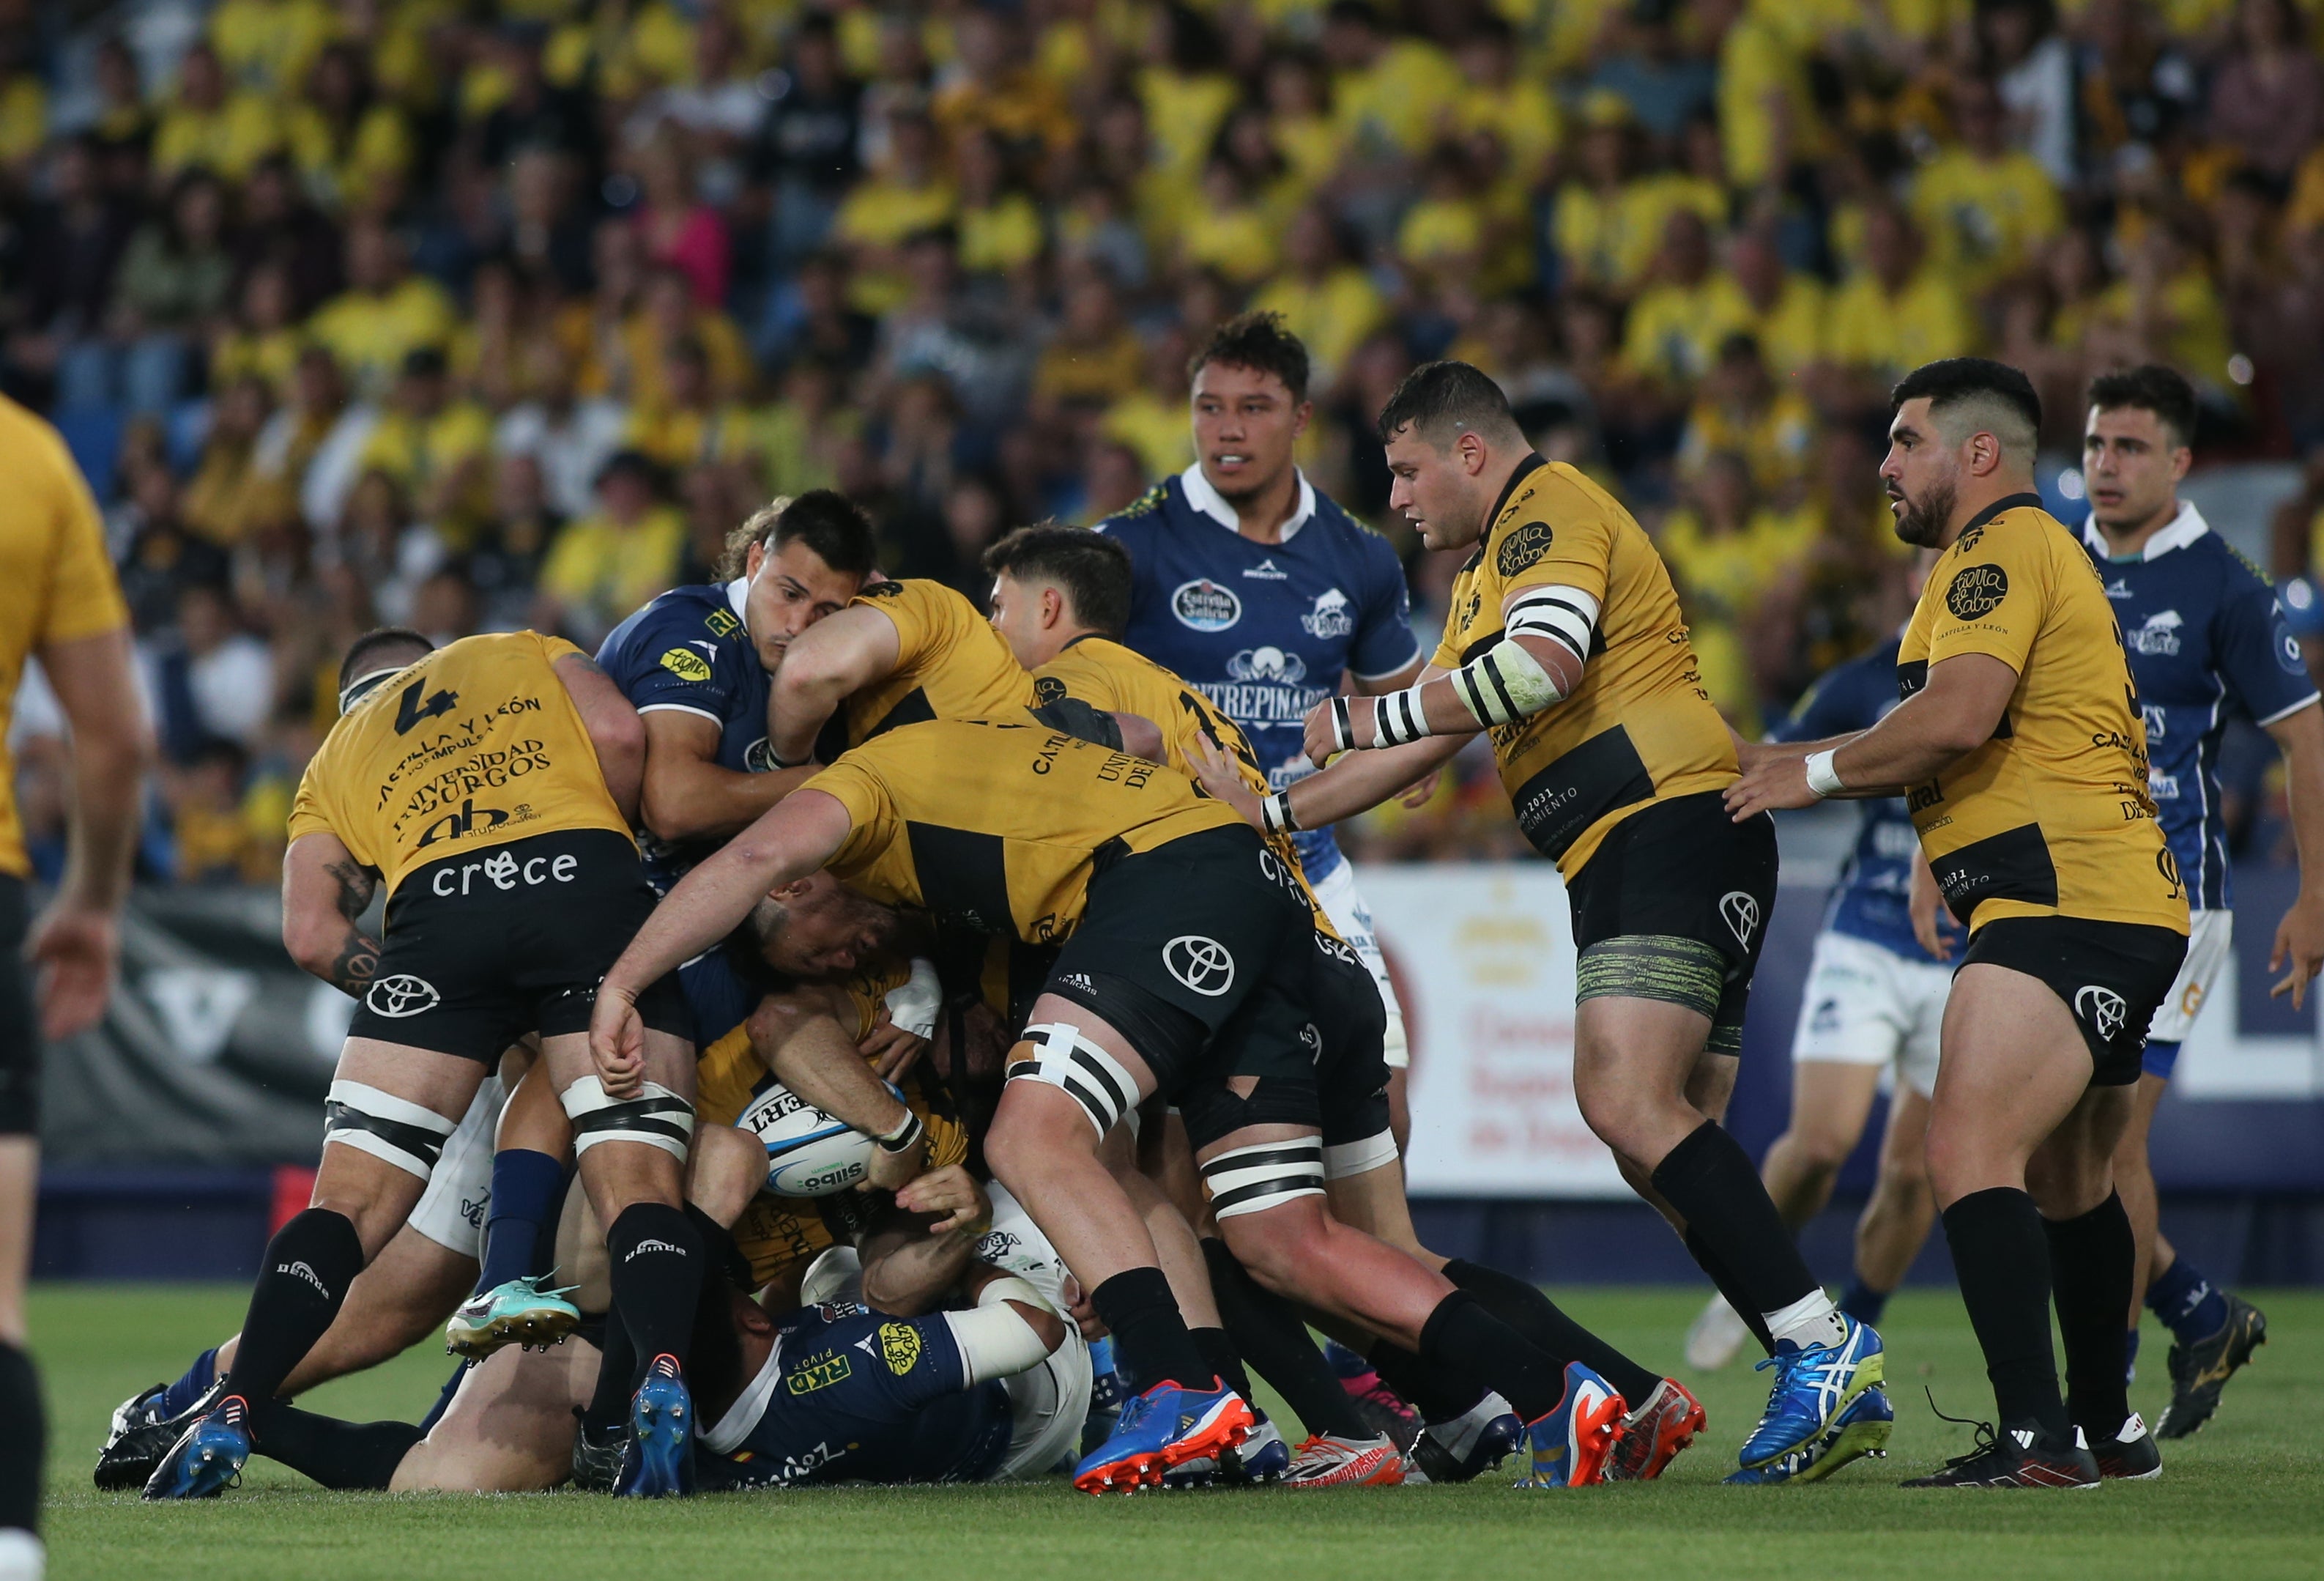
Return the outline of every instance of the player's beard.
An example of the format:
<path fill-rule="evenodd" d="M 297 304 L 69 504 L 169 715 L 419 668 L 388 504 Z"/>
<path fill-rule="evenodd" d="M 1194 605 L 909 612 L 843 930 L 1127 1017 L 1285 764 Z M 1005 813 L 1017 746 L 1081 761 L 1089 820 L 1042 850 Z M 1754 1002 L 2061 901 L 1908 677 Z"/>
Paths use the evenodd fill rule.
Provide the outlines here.
<path fill-rule="evenodd" d="M 1957 487 L 1950 480 L 1929 485 L 1919 500 L 1899 494 L 1895 496 L 1904 501 L 1904 513 L 1895 521 L 1895 532 L 1901 541 L 1922 549 L 1939 546 L 1957 500 Z"/>

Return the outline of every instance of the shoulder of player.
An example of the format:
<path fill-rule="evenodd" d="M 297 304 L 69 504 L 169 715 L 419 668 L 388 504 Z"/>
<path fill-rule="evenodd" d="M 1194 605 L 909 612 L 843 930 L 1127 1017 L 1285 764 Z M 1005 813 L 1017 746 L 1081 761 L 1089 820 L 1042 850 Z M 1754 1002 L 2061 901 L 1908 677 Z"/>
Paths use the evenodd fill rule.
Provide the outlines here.
<path fill-rule="evenodd" d="M 1185 508 L 1182 492 L 1177 486 L 1178 481 L 1175 475 L 1154 485 L 1136 501 L 1094 524 L 1093 530 L 1110 534 L 1132 536 L 1147 531 L 1174 501 L 1180 509 Z"/>

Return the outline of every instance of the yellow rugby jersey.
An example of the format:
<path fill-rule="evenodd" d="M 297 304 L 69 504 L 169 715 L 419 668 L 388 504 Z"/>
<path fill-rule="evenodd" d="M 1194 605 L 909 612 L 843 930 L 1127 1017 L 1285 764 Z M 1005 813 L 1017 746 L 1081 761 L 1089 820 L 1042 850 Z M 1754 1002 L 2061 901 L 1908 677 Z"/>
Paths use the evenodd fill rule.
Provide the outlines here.
<path fill-rule="evenodd" d="M 106 548 L 98 507 L 60 437 L 50 424 L 14 402 L 0 396 L 0 502 L 5 502 L 5 532 L 0 532 L 0 872 L 24 878 L 32 874 L 15 797 L 15 766 L 6 739 L 27 656 L 47 645 L 98 636 L 127 626 L 128 613 Z"/>
<path fill-rule="evenodd" d="M 1143 853 L 1206 829 L 1246 826 L 1232 810 L 1204 796 L 1185 775 L 1040 726 L 936 720 L 890 730 L 847 754 L 802 787 L 825 791 L 846 807 L 853 827 L 826 866 L 857 892 L 883 903 L 924 908 L 944 921 L 1035 944 L 1062 943 L 1077 927 L 1097 864 L 1121 855 Z"/>
<path fill-rule="evenodd" d="M 899 638 L 899 665 L 890 676 L 847 698 L 842 707 L 846 747 L 853 748 L 882 733 L 904 725 L 937 719 L 969 720 L 1012 717 L 1033 704 L 1033 683 L 1005 642 L 962 594 L 940 583 L 923 578 L 871 584 L 853 602 L 876 608 L 894 624 Z"/>
<path fill-rule="evenodd" d="M 2028 493 L 2007 496 L 1974 517 L 1932 571 L 1901 643 L 1897 666 L 1900 695 L 1920 691 L 1932 665 L 1962 653 L 1989 653 L 2015 670 L 2018 682 L 1995 735 L 1908 795 L 1908 808 L 1950 909 L 1971 930 L 1997 918 L 2057 915 L 2189 929 L 2187 900 L 2149 798 L 2145 734 L 2126 652 L 2100 575 L 2080 542 Z"/>
<path fill-rule="evenodd" d="M 1168 766 L 1194 780 L 1199 771 L 1191 753 L 1199 739 L 1231 758 L 1247 788 L 1263 800 L 1272 790 L 1243 732 L 1176 673 L 1115 641 L 1093 634 L 1075 639 L 1062 653 L 1033 671 L 1038 701 L 1042 707 L 1067 696 L 1103 711 L 1138 714 L 1161 729 Z M 1307 884 L 1296 850 L 1286 831 L 1262 832 L 1262 840 L 1298 883 L 1321 930 L 1340 937 Z"/>
<path fill-rule="evenodd" d="M 1667 569 L 1644 531 L 1614 498 L 1572 467 L 1532 456 L 1512 476 L 1483 540 L 1452 587 L 1444 638 L 1431 661 L 1440 670 L 1454 670 L 1503 640 L 1503 604 L 1515 591 L 1562 583 L 1591 595 L 1601 604 L 1597 629 L 1582 681 L 1571 698 L 1489 734 L 1522 833 L 1569 878 L 1587 863 L 1608 831 L 1626 818 L 1657 801 L 1723 788 L 1739 773 L 1730 737 L 1707 691 Z"/>
<path fill-rule="evenodd" d="M 305 770 L 290 817 L 289 839 L 326 830 L 337 836 L 359 862 L 383 874 L 390 893 L 411 869 L 443 857 L 550 832 L 596 828 L 631 834 L 604 782 L 593 742 L 552 663 L 580 650 L 560 639 L 523 631 L 467 637 L 437 651 L 371 692 L 337 721 Z"/>

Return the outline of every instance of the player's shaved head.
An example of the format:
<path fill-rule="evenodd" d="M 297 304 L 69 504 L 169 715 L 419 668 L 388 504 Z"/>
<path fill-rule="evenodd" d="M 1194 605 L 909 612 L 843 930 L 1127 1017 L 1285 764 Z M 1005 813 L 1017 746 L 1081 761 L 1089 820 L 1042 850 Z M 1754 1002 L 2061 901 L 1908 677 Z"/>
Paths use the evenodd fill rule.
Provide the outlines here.
<path fill-rule="evenodd" d="M 1448 448 L 1462 432 L 1474 432 L 1493 447 L 1525 447 L 1526 440 L 1504 393 L 1491 378 L 1474 365 L 1456 361 L 1436 361 L 1416 367 L 1399 383 L 1379 416 L 1378 430 L 1382 442 L 1388 443 L 1407 429 L 1440 451 Z"/>
<path fill-rule="evenodd" d="M 1054 523 L 1044 523 L 1015 530 L 992 545 L 982 557 L 982 567 L 988 576 L 1054 586 L 1065 596 L 1074 624 L 1118 641 L 1127 630 L 1132 603 L 1133 581 L 1130 552 L 1118 540 L 1087 529 Z"/>
<path fill-rule="evenodd" d="M 1892 390 L 1892 414 L 1914 399 L 1927 398 L 1931 418 L 1943 444 L 1958 447 L 1978 433 L 1990 433 L 2012 462 L 2029 469 L 2034 458 L 2042 419 L 2040 400 L 2028 375 L 2013 366 L 1987 358 L 1960 357 L 1938 360 L 1915 370 Z"/>
<path fill-rule="evenodd" d="M 346 653 L 337 676 L 342 711 L 358 698 L 346 696 L 352 683 L 365 678 L 383 675 L 418 661 L 434 651 L 434 644 L 426 635 L 410 627 L 388 626 L 373 629 L 355 639 Z"/>

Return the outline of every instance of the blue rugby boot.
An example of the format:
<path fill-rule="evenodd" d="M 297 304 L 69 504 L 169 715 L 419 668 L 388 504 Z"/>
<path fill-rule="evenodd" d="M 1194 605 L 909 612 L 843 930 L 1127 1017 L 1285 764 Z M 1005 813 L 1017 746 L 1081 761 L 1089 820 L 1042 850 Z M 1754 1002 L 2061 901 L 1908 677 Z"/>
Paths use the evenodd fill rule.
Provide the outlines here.
<path fill-rule="evenodd" d="M 145 1484 L 143 1497 L 148 1500 L 214 1499 L 237 1482 L 253 1447 L 246 1402 L 237 1395 L 223 1398 L 215 1408 L 193 1421 L 161 1462 Z"/>
<path fill-rule="evenodd" d="M 1141 1485 L 1158 1485 L 1170 1469 L 1239 1446 L 1250 1432 L 1255 1419 L 1249 1405 L 1214 1377 L 1208 1390 L 1190 1390 L 1167 1379 L 1125 1402 L 1112 1436 L 1080 1462 L 1074 1478 L 1076 1489 L 1094 1494 L 1113 1491 L 1133 1492 Z"/>
<path fill-rule="evenodd" d="M 1566 1391 L 1555 1409 L 1526 1427 L 1526 1471 L 1514 1485 L 1519 1488 L 1575 1487 L 1601 1484 L 1608 1460 L 1620 1435 L 1628 1407 L 1622 1396 L 1597 1373 L 1579 1362 L 1569 1364 L 1565 1373 Z"/>
<path fill-rule="evenodd" d="M 678 1362 L 667 1354 L 656 1358 L 632 1401 L 629 1421 L 630 1435 L 613 1491 L 615 1497 L 656 1498 L 687 1495 L 694 1492 L 693 1404 Z"/>
<path fill-rule="evenodd" d="M 1757 1364 L 1760 1370 L 1774 1368 L 1776 1376 L 1765 1411 L 1738 1456 L 1743 1469 L 1758 1469 L 1810 1446 L 1821 1437 L 1850 1403 L 1885 1377 L 1882 1342 L 1875 1329 L 1840 1313 L 1844 1332 L 1836 1342 L 1802 1346 L 1789 1340 L 1778 1340 L 1774 1355 Z"/>

